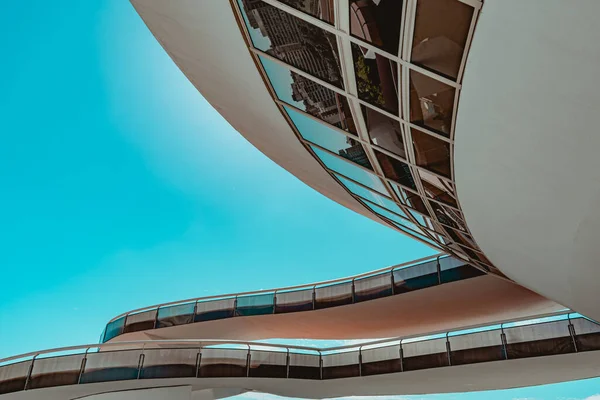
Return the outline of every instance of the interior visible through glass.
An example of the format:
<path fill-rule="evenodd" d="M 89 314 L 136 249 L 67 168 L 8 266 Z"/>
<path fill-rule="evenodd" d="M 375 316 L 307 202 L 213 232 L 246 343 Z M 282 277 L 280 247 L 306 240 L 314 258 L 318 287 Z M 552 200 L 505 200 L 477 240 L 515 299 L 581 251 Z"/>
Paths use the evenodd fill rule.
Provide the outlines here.
<path fill-rule="evenodd" d="M 334 0 L 277 0 L 296 9 L 299 11 L 320 19 L 333 25 L 335 17 L 334 10 Z M 243 0 L 245 3 L 253 0 Z"/>
<path fill-rule="evenodd" d="M 406 155 L 400 122 L 368 107 L 361 106 L 362 113 L 366 124 L 371 143 L 378 146 L 399 156 L 406 159 Z"/>
<path fill-rule="evenodd" d="M 452 122 L 455 92 L 455 88 L 437 80 L 412 70 L 410 70 L 410 121 L 414 124 L 428 128 L 447 137 L 450 137 Z"/>
<path fill-rule="evenodd" d="M 403 0 L 350 0 L 349 8 L 350 30 L 351 35 L 376 46 L 390 53 L 395 55 L 399 54 L 399 43 L 403 4 Z"/>
<path fill-rule="evenodd" d="M 451 178 L 450 148 L 450 144 L 433 136 L 416 129 L 411 129 L 411 133 L 414 150 L 416 164 L 438 174 L 447 178 Z"/>
<path fill-rule="evenodd" d="M 416 186 L 409 166 L 405 163 L 389 156 L 379 151 L 374 150 L 385 177 L 412 189 L 416 190 Z"/>

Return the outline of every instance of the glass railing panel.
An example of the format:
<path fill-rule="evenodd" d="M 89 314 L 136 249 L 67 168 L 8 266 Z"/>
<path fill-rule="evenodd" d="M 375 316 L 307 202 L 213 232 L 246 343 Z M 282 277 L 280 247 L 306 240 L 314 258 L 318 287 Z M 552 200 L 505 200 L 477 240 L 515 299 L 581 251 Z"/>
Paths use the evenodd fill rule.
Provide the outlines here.
<path fill-rule="evenodd" d="M 584 318 L 575 318 L 571 320 L 574 329 L 577 347 L 577 351 L 583 351 L 600 350 L 600 325 L 599 325 L 588 319 Z"/>
<path fill-rule="evenodd" d="M 196 313 L 194 317 L 194 322 L 208 321 L 234 317 L 235 298 L 228 298 L 228 299 L 224 299 L 204 301 L 198 301 L 196 304 Z"/>
<path fill-rule="evenodd" d="M 500 360 L 505 359 L 500 329 L 488 331 L 478 332 L 454 336 L 449 336 L 448 340 L 450 344 L 452 365 L 459 365 Z"/>
<path fill-rule="evenodd" d="M 142 366 L 140 374 L 140 379 L 170 378 L 183 377 L 195 377 L 197 370 L 197 363 L 199 360 L 200 349 L 196 348 L 184 348 L 179 349 L 145 349 Z"/>
<path fill-rule="evenodd" d="M 438 285 L 439 281 L 437 267 L 437 260 L 432 260 L 427 262 L 405 268 L 399 269 L 393 271 L 394 283 L 394 293 L 397 294 L 403 293 Z"/>
<path fill-rule="evenodd" d="M 315 1 L 309 2 L 303 2 L 296 0 L 278 0 L 278 1 L 296 9 L 297 10 L 314 17 L 318 18 L 323 21 L 333 25 L 335 17 L 334 12 L 334 0 Z"/>
<path fill-rule="evenodd" d="M 517 326 L 504 329 L 506 340 L 507 357 L 510 359 L 533 357 L 560 354 L 567 354 L 575 351 L 568 327 L 568 321 L 565 320 L 546 323 Z"/>
<path fill-rule="evenodd" d="M 449 366 L 448 354 L 446 344 L 446 337 L 442 338 L 406 343 L 402 343 L 403 359 L 403 367 L 404 371 L 416 370 Z"/>
<path fill-rule="evenodd" d="M 353 303 L 352 294 L 352 283 L 348 282 L 321 287 L 317 287 L 315 290 L 315 308 L 319 309 L 344 305 Z"/>
<path fill-rule="evenodd" d="M 324 163 L 326 167 L 359 183 L 373 190 L 383 194 L 387 194 L 387 190 L 379 178 L 375 175 L 359 167 L 352 163 L 345 161 L 330 154 L 316 147 L 312 146 L 312 149 L 320 160 Z"/>
<path fill-rule="evenodd" d="M 265 52 L 278 59 L 326 82 L 343 89 L 343 85 L 336 36 L 320 28 L 270 5 L 260 1 L 249 1 L 237 0 L 254 47 Z"/>
<path fill-rule="evenodd" d="M 351 43 L 358 96 L 360 99 L 374 106 L 382 109 L 394 115 L 398 115 L 398 70 L 396 62 L 389 59 L 364 47 Z"/>
<path fill-rule="evenodd" d="M 440 275 L 441 283 L 446 283 L 475 277 L 485 275 L 485 273 L 459 259 L 452 257 L 444 257 L 439 259 L 440 267 Z"/>
<path fill-rule="evenodd" d="M 410 121 L 416 125 L 427 128 L 446 137 L 450 137 L 452 125 L 455 93 L 455 88 L 435 79 L 415 71 L 411 69 L 410 74 Z"/>
<path fill-rule="evenodd" d="M 81 370 L 84 354 L 75 354 L 73 355 L 67 355 L 45 358 L 37 358 L 34 362 L 31 377 L 29 381 L 28 388 L 34 389 L 39 388 L 77 384 Z"/>
<path fill-rule="evenodd" d="M 361 368 L 363 376 L 399 372 L 402 370 L 402 366 L 400 356 L 400 344 L 395 345 L 362 350 L 362 366 Z"/>
<path fill-rule="evenodd" d="M 254 377 L 286 378 L 287 374 L 287 356 L 286 352 L 281 352 L 258 350 L 252 350 L 251 352 L 249 376 Z"/>
<path fill-rule="evenodd" d="M 413 176 L 410 167 L 405 163 L 397 159 L 391 157 L 379 151 L 375 150 L 376 156 L 383 171 L 384 176 L 389 179 L 413 190 L 417 190 Z"/>
<path fill-rule="evenodd" d="M 452 79 L 457 79 L 467 39 L 474 11 L 473 7 L 456 0 L 419 0 L 417 3 L 411 61 L 416 64 Z"/>
<path fill-rule="evenodd" d="M 280 313 L 295 312 L 313 310 L 313 289 L 306 289 L 304 290 L 300 290 L 285 292 L 276 292 L 276 299 L 275 312 Z"/>
<path fill-rule="evenodd" d="M 393 212 L 402 216 L 407 216 L 404 212 L 398 205 L 388 198 L 380 195 L 357 184 L 339 175 L 336 175 L 341 181 L 343 185 L 347 187 L 352 193 L 362 198 L 387 209 L 393 211 Z"/>
<path fill-rule="evenodd" d="M 113 351 L 88 354 L 86 360 L 80 383 L 90 383 L 111 381 L 128 380 L 137 379 L 138 375 L 141 350 L 122 350 L 120 351 Z"/>
<path fill-rule="evenodd" d="M 359 358 L 359 351 L 350 351 L 341 353 L 323 355 L 323 379 L 335 379 L 340 378 L 355 377 L 360 375 Z"/>
<path fill-rule="evenodd" d="M 451 178 L 451 151 L 449 143 L 417 129 L 411 129 L 411 133 L 416 163 L 419 166 L 425 168 L 446 178 Z"/>
<path fill-rule="evenodd" d="M 134 332 L 146 330 L 154 328 L 157 314 L 157 309 L 150 310 L 141 312 L 127 315 L 124 329 L 124 333 Z"/>
<path fill-rule="evenodd" d="M 348 102 L 345 96 L 337 93 L 310 79 L 291 71 L 286 67 L 262 56 L 259 56 L 261 62 L 278 99 L 307 113 L 327 123 L 353 134 L 357 133 L 356 128 Z"/>
<path fill-rule="evenodd" d="M 199 373 L 199 377 L 247 377 L 247 357 L 248 351 L 243 349 L 233 349 L 211 348 L 209 349 L 203 349 L 201 359 Z"/>
<path fill-rule="evenodd" d="M 193 322 L 194 318 L 195 303 L 185 303 L 187 304 L 182 304 L 171 306 L 162 307 L 158 309 L 157 324 L 157 328 L 161 328 L 186 324 Z"/>
<path fill-rule="evenodd" d="M 399 121 L 374 110 L 369 107 L 361 106 L 362 113 L 364 118 L 371 143 L 395 154 L 403 159 L 407 159 L 401 127 Z"/>
<path fill-rule="evenodd" d="M 0 394 L 4 394 L 24 390 L 28 374 L 31 364 L 31 360 L 13 363 L 8 365 L 0 366 Z"/>
<path fill-rule="evenodd" d="M 356 279 L 354 282 L 355 288 L 355 302 L 359 302 L 384 297 L 392 295 L 392 277 L 390 271 L 385 273 L 368 277 Z"/>
<path fill-rule="evenodd" d="M 241 296 L 237 298 L 236 315 L 241 316 L 247 316 L 271 314 L 274 314 L 274 293 L 268 293 L 266 294 L 262 294 L 246 296 Z"/>
<path fill-rule="evenodd" d="M 314 354 L 308 354 L 290 353 L 290 357 L 289 378 L 300 379 L 313 379 L 317 380 L 320 379 L 320 359 L 318 355 Z"/>
<path fill-rule="evenodd" d="M 125 317 L 121 317 L 107 324 L 104 337 L 103 342 L 106 342 L 123 333 L 124 324 L 125 320 Z"/>
<path fill-rule="evenodd" d="M 401 0 L 389 1 L 367 0 L 351 0 L 349 9 L 350 15 L 350 31 L 351 35 L 380 48 L 392 54 L 399 54 L 399 49 L 400 28 L 402 17 L 402 11 L 403 3 Z"/>

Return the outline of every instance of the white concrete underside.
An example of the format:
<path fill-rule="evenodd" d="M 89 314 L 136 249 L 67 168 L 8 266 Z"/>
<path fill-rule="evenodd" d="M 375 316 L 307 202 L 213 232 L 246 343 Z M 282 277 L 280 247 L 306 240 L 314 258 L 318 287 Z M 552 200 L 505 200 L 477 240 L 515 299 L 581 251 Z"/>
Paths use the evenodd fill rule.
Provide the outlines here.
<path fill-rule="evenodd" d="M 477 27 L 465 72 L 463 89 L 460 100 L 456 130 L 455 166 L 458 195 L 468 223 L 479 245 L 495 265 L 516 282 L 599 321 L 598 294 L 600 290 L 600 135 L 598 131 L 598 113 L 600 102 L 600 26 L 597 22 L 600 6 L 597 0 L 566 1 L 562 0 L 486 0 Z"/>
<path fill-rule="evenodd" d="M 600 376 L 600 351 L 592 352 L 485 363 L 363 377 L 317 381 L 309 380 L 262 378 L 200 378 L 141 380 L 79 385 L 33 390 L 15 393 L 2 396 L 2 400 L 59 400 L 72 399 L 97 393 L 164 386 L 192 386 L 192 399 L 195 399 L 193 391 L 217 388 L 233 388 L 233 393 L 243 390 L 252 390 L 289 397 L 322 398 L 355 396 L 425 394 L 475 391 L 512 388 L 575 380 Z M 216 395 L 225 394 L 217 390 Z"/>

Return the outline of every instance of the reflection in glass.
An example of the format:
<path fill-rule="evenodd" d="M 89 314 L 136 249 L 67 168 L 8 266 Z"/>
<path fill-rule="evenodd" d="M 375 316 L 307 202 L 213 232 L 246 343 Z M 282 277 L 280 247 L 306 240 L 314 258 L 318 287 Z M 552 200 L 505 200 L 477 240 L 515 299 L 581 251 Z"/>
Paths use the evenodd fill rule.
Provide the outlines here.
<path fill-rule="evenodd" d="M 417 4 L 411 60 L 414 63 L 453 79 L 457 78 L 474 10 L 473 7 L 456 0 L 418 0 Z"/>
<path fill-rule="evenodd" d="M 396 193 L 404 205 L 425 215 L 428 216 L 430 215 L 422 199 L 418 194 L 408 191 L 403 188 L 396 185 L 392 185 Z"/>
<path fill-rule="evenodd" d="M 411 129 L 411 133 L 415 156 L 416 164 L 440 175 L 449 178 L 451 177 L 450 152 L 450 144 L 421 131 L 416 129 Z"/>
<path fill-rule="evenodd" d="M 251 0 L 238 0 L 247 27 L 253 44 L 257 48 L 286 63 L 338 87 L 343 88 L 336 36 L 281 10 L 261 1 Z"/>
<path fill-rule="evenodd" d="M 467 231 L 466 225 L 462 217 L 462 215 L 459 211 L 443 205 L 439 203 L 433 201 L 429 201 L 429 203 L 434 212 L 436 217 L 439 222 L 445 225 L 459 230 L 465 232 Z"/>
<path fill-rule="evenodd" d="M 317 118 L 346 131 L 356 134 L 356 129 L 349 106 L 347 99 L 343 96 L 325 87 L 314 81 L 289 70 L 289 69 L 282 65 L 262 56 L 259 56 L 262 65 L 278 98 L 283 101 Z"/>
<path fill-rule="evenodd" d="M 286 106 L 285 108 L 296 127 L 303 138 L 366 168 L 372 169 L 371 165 L 362 145 L 358 141 L 308 117 Z"/>
<path fill-rule="evenodd" d="M 351 35 L 361 39 L 386 51 L 393 54 L 398 54 L 399 50 L 400 24 L 402 17 L 402 12 L 403 0 L 351 0 L 349 9 L 350 11 L 350 29 Z"/>
<path fill-rule="evenodd" d="M 298 0 L 277 0 L 296 9 L 299 11 L 320 19 L 333 25 L 334 23 L 334 0 L 310 0 L 306 1 Z"/>
<path fill-rule="evenodd" d="M 343 185 L 347 188 L 354 194 L 375 204 L 390 210 L 406 218 L 406 215 L 400 207 L 395 203 L 391 200 L 367 189 L 341 176 L 336 175 Z"/>
<path fill-rule="evenodd" d="M 391 118 L 368 107 L 361 106 L 362 111 L 366 124 L 371 143 L 391 152 L 405 159 L 407 158 L 404 145 L 400 123 L 398 121 Z"/>
<path fill-rule="evenodd" d="M 398 115 L 398 72 L 396 62 L 390 60 L 382 56 L 351 42 L 358 95 L 360 99 L 385 110 L 395 115 Z"/>
<path fill-rule="evenodd" d="M 318 148 L 311 146 L 311 148 L 328 169 L 343 175 L 373 190 L 383 194 L 387 194 L 385 187 L 378 177 L 352 164 L 330 154 Z"/>
<path fill-rule="evenodd" d="M 404 227 L 418 232 L 420 231 L 418 227 L 407 219 L 402 218 L 386 209 L 370 203 L 366 203 L 367 207 L 368 207 L 374 212 Z"/>
<path fill-rule="evenodd" d="M 416 190 L 416 186 L 409 166 L 405 163 L 389 156 L 376 150 L 374 150 L 385 177 L 386 177 L 411 189 Z"/>
<path fill-rule="evenodd" d="M 453 242 L 475 249 L 479 248 L 471 236 L 464 232 L 461 232 L 449 227 L 445 227 L 445 230 Z"/>
<path fill-rule="evenodd" d="M 425 193 L 430 198 L 436 200 L 453 207 L 458 208 L 458 205 L 455 198 L 453 189 L 450 183 L 447 182 L 432 174 L 419 169 L 418 173 L 421 179 Z"/>
<path fill-rule="evenodd" d="M 428 128 L 445 136 L 449 137 L 451 131 L 455 92 L 455 88 L 413 70 L 410 70 L 410 121 L 414 124 Z"/>

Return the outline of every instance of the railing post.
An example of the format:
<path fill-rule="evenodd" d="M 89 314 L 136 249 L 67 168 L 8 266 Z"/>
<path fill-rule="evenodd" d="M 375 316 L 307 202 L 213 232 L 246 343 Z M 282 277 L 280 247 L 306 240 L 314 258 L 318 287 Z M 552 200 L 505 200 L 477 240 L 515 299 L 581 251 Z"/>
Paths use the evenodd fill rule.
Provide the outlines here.
<path fill-rule="evenodd" d="M 403 358 L 403 353 L 402 342 L 402 338 L 399 342 L 399 353 L 400 367 L 400 371 L 402 372 L 404 371 Z"/>
<path fill-rule="evenodd" d="M 87 348 L 84 354 L 84 358 L 82 360 L 78 377 L 77 384 L 80 384 L 83 373 L 84 372 L 87 361 L 87 355 L 89 351 L 90 348 Z"/>
<path fill-rule="evenodd" d="M 154 324 L 154 329 L 157 329 L 158 325 L 158 319 L 160 307 L 161 306 L 157 307 L 156 312 Z"/>
<path fill-rule="evenodd" d="M 503 324 L 501 324 L 501 338 L 503 353 L 504 357 L 506 360 L 508 359 L 507 344 L 506 336 L 503 329 Z"/>
<path fill-rule="evenodd" d="M 392 268 L 390 271 L 391 293 L 392 296 L 395 295 L 395 286 L 394 275 L 394 271 Z"/>
<path fill-rule="evenodd" d="M 312 297 L 312 307 L 314 311 L 316 308 L 316 286 L 313 286 Z"/>
<path fill-rule="evenodd" d="M 195 377 L 198 378 L 199 376 L 200 367 L 202 355 L 202 346 L 200 346 L 197 355 L 196 360 L 196 364 Z"/>
<path fill-rule="evenodd" d="M 195 321 L 195 319 L 197 311 L 198 302 L 197 300 L 194 304 L 194 307 L 192 317 L 192 321 L 190 322 L 194 323 Z"/>
<path fill-rule="evenodd" d="M 30 365 L 26 379 L 24 387 L 24 390 L 28 390 L 28 385 L 30 381 L 34 365 L 36 357 L 40 354 L 36 354 L 32 359 L 31 365 Z"/>
<path fill-rule="evenodd" d="M 320 380 L 323 380 L 323 363 L 322 354 L 320 350 L 319 352 L 319 366 L 320 376 Z"/>
<path fill-rule="evenodd" d="M 452 365 L 451 358 L 451 349 L 448 337 L 448 331 L 446 334 L 446 348 L 448 361 L 448 365 L 450 366 Z"/>
<path fill-rule="evenodd" d="M 141 372 L 145 358 L 145 353 L 144 355 L 145 347 L 145 342 L 142 347 L 142 351 L 139 357 L 138 364 L 137 378 L 139 381 Z"/>
<path fill-rule="evenodd" d="M 575 352 L 578 352 L 578 349 L 576 339 L 576 335 L 575 330 L 570 317 L 570 314 L 568 314 L 568 321 L 569 323 L 568 328 L 571 338 Z"/>
<path fill-rule="evenodd" d="M 362 346 L 360 346 L 359 349 L 358 361 L 359 369 L 359 376 L 362 376 Z"/>
<path fill-rule="evenodd" d="M 237 316 L 238 297 L 236 294 L 234 301 L 233 312 L 234 310 L 234 317 Z"/>
<path fill-rule="evenodd" d="M 250 368 L 251 354 L 251 350 L 250 345 L 248 345 L 248 349 L 246 365 L 246 376 L 249 377 Z"/>
<path fill-rule="evenodd" d="M 289 348 L 285 348 L 287 349 L 286 360 L 286 378 L 289 378 L 290 366 L 290 352 Z"/>
<path fill-rule="evenodd" d="M 436 259 L 436 266 L 438 278 L 438 284 L 440 284 L 442 283 L 441 276 L 441 266 L 439 260 L 440 258 L 439 255 Z"/>
<path fill-rule="evenodd" d="M 275 312 L 277 304 L 277 299 L 276 294 L 277 296 L 277 290 L 275 290 L 273 296 L 273 314 L 275 314 Z"/>
<path fill-rule="evenodd" d="M 355 280 L 353 277 L 352 282 L 351 288 L 352 294 L 352 303 L 355 303 Z"/>

